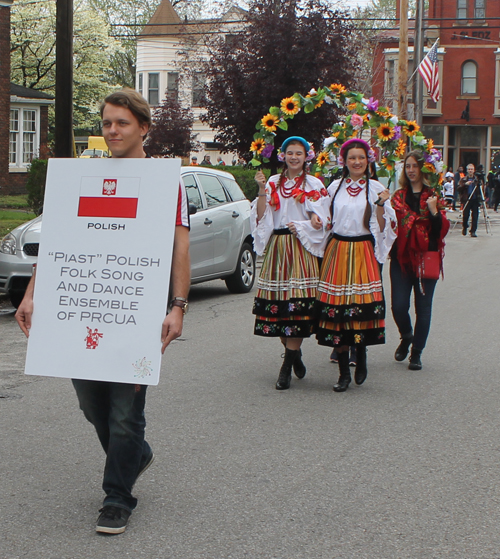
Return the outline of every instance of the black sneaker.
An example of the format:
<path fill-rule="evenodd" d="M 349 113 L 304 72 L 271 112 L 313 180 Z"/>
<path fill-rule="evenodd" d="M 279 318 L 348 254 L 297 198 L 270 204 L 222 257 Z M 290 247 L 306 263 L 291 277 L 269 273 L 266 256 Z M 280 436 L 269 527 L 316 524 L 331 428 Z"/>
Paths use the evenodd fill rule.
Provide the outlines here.
<path fill-rule="evenodd" d="M 101 513 L 97 521 L 96 532 L 111 534 L 119 534 L 125 532 L 131 513 L 125 509 L 116 506 L 106 505 L 99 512 Z"/>

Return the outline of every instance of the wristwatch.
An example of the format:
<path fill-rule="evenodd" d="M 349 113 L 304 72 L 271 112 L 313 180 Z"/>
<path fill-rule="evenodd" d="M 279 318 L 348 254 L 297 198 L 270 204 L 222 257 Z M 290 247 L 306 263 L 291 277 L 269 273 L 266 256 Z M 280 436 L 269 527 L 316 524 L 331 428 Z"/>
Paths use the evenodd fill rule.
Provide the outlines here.
<path fill-rule="evenodd" d="M 188 311 L 188 300 L 182 297 L 174 297 L 170 303 L 171 308 L 175 306 L 180 307 L 182 310 L 184 316 Z"/>

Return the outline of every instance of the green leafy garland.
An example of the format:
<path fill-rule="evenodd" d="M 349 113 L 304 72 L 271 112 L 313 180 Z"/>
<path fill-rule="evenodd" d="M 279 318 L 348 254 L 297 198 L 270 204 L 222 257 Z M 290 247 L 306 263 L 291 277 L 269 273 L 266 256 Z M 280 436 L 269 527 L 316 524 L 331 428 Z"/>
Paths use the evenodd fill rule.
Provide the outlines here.
<path fill-rule="evenodd" d="M 416 122 L 400 119 L 387 107 L 380 107 L 378 101 L 373 98 L 367 99 L 360 93 L 348 90 L 340 84 L 333 84 L 326 86 L 310 90 L 306 96 L 296 93 L 282 100 L 280 106 L 270 107 L 269 112 L 256 125 L 257 130 L 250 148 L 253 155 L 251 164 L 256 167 L 268 162 L 274 148 L 274 142 L 277 128 L 288 130 L 287 120 L 292 119 L 302 109 L 307 115 L 325 104 L 334 105 L 346 113 L 342 121 L 333 125 L 330 137 L 325 139 L 322 151 L 316 155 L 316 161 L 312 171 L 317 176 L 328 176 L 342 168 L 338 158 L 342 144 L 349 139 L 364 136 L 379 153 L 379 163 L 378 176 L 390 177 L 391 182 L 395 180 L 396 173 L 402 166 L 402 162 L 408 150 L 417 149 L 421 151 L 424 159 L 422 171 L 426 174 L 431 187 L 438 188 L 442 181 L 443 164 L 441 152 L 434 148 L 434 140 L 425 138 Z M 407 144 L 404 139 L 405 135 L 409 139 Z"/>

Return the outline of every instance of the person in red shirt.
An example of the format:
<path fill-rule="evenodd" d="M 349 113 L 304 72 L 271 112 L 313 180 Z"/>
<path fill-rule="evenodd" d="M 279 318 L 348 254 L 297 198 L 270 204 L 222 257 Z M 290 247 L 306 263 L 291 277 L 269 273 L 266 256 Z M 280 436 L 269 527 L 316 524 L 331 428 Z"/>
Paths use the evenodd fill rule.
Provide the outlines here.
<path fill-rule="evenodd" d="M 101 444 L 106 454 L 103 483 L 103 488 L 106 494 L 96 527 L 97 533 L 118 534 L 125 531 L 132 511 L 136 506 L 137 500 L 131 493 L 137 479 L 154 461 L 154 453 L 145 438 L 145 423 L 144 411 L 147 386 L 121 383 L 72 379 L 84 416 L 94 425 Z M 114 158 L 147 158 L 142 143 L 151 126 L 150 106 L 139 93 L 129 88 L 108 94 L 101 107 L 103 136 Z M 160 341 L 163 353 L 168 344 L 182 334 L 183 318 L 187 308 L 187 298 L 190 286 L 189 223 L 187 198 L 185 189 L 182 183 L 179 188 L 179 193 L 173 252 L 171 281 L 173 297 L 169 313 L 163 321 Z M 33 308 L 33 296 L 36 277 L 34 273 L 15 317 L 22 331 L 29 337 Z"/>

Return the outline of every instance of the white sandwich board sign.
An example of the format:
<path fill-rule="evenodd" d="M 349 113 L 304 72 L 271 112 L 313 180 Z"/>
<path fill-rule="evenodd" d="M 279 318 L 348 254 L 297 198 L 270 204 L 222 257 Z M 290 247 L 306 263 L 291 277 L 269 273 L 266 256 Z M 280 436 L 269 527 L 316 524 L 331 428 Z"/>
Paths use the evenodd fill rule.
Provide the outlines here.
<path fill-rule="evenodd" d="M 161 361 L 161 325 L 166 314 L 180 177 L 180 159 L 53 159 L 49 161 L 34 297 L 34 309 L 26 362 L 25 374 L 140 384 L 158 384 Z"/>

